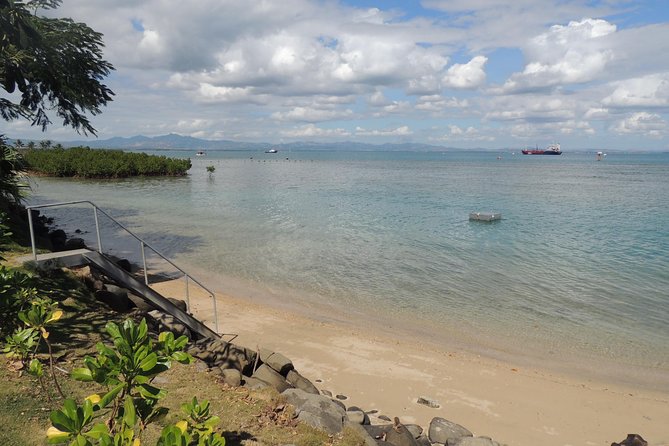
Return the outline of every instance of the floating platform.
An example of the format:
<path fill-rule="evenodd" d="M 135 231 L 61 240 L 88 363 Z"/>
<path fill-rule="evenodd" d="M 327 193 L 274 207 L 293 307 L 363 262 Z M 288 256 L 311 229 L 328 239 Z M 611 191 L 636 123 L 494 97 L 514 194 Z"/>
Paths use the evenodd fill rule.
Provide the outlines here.
<path fill-rule="evenodd" d="M 471 212 L 469 215 L 469 221 L 478 221 L 489 222 L 494 221 L 501 220 L 503 214 L 496 212 Z"/>

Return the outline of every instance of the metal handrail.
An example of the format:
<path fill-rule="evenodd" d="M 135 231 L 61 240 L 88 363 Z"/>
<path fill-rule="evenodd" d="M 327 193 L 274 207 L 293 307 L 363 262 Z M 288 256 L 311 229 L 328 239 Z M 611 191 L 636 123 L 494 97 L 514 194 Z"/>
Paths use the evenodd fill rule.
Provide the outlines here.
<path fill-rule="evenodd" d="M 92 202 L 87 200 L 81 200 L 77 201 L 72 201 L 38 205 L 26 206 L 30 230 L 31 243 L 34 260 L 37 261 L 37 252 L 31 210 L 41 208 L 58 207 L 79 204 L 88 204 L 93 207 L 97 241 L 97 251 L 103 255 L 102 248 L 100 228 L 98 217 L 98 211 L 108 218 L 140 243 L 142 258 L 145 284 L 149 287 L 145 249 L 147 247 L 177 270 L 182 273 L 186 284 L 186 304 L 188 309 L 190 308 L 189 295 L 189 282 L 192 281 L 204 290 L 211 296 L 213 305 L 215 328 L 216 333 L 219 333 L 217 307 L 217 303 L 215 293 L 189 274 L 160 252 L 145 241 L 136 235 L 122 224 Z"/>

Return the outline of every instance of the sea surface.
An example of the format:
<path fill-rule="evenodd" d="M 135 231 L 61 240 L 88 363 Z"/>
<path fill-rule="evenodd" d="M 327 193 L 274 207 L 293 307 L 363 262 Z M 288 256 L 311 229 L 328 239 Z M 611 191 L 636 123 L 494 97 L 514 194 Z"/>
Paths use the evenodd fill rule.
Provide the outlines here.
<path fill-rule="evenodd" d="M 654 387 L 669 386 L 669 153 L 636 154 L 614 153 L 597 162 L 594 153 L 565 153 L 561 156 L 525 156 L 508 152 L 339 152 L 295 151 L 270 154 L 246 151 L 208 151 L 205 157 L 196 157 L 194 152 L 160 151 L 165 156 L 192 158 L 193 166 L 186 178 L 140 178 L 112 181 L 35 178 L 29 204 L 89 199 L 183 267 L 191 268 L 202 281 L 213 280 L 215 288 L 253 295 L 271 295 L 285 303 L 330 305 L 340 317 L 387 321 L 422 333 L 435 341 L 461 340 L 470 347 L 497 357 L 560 364 L 567 368 L 581 368 Z M 89 240 L 95 240 L 90 208 L 46 209 L 68 233 L 80 229 Z M 502 212 L 503 220 L 490 223 L 468 221 L 471 211 Z M 128 247 L 111 241 L 117 230 L 103 221 L 103 247 L 124 251 Z M 212 175 L 205 168 L 215 166 Z"/>

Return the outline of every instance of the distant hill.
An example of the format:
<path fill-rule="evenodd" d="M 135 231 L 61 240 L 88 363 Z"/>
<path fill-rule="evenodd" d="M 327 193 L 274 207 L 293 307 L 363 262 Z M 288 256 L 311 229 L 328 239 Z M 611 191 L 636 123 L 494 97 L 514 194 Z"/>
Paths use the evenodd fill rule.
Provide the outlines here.
<path fill-rule="evenodd" d="M 264 143 L 254 143 L 225 140 L 206 140 L 172 133 L 167 135 L 149 137 L 140 135 L 131 137 L 115 137 L 103 140 L 96 140 L 61 142 L 64 147 L 85 146 L 93 148 L 102 148 L 132 150 L 164 150 L 177 149 L 196 150 L 200 149 L 207 150 L 264 150 L 270 147 L 275 147 L 282 151 L 291 150 L 323 150 L 338 151 L 343 150 L 366 151 L 380 150 L 395 151 L 424 151 L 455 150 L 451 148 L 417 143 L 382 144 L 380 145 L 354 142 L 345 142 L 327 143 L 303 141 L 297 142 L 276 144 Z"/>
<path fill-rule="evenodd" d="M 190 149 L 195 150 L 200 149 L 215 150 L 220 149 L 245 150 L 243 149 L 255 150 L 269 146 L 269 144 L 257 143 L 248 143 L 225 140 L 208 140 L 174 134 L 169 134 L 153 137 L 149 137 L 141 135 L 130 137 L 114 137 L 109 139 L 99 140 L 73 141 L 61 143 L 66 147 L 81 146 L 87 146 L 93 148 L 126 149 L 166 150 L 171 149 Z"/>

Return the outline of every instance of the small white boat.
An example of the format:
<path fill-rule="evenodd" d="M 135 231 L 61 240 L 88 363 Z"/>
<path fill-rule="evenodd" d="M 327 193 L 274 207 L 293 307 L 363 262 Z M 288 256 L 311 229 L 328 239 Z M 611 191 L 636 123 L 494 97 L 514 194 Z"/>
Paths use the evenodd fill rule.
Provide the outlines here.
<path fill-rule="evenodd" d="M 596 153 L 596 155 L 595 159 L 598 161 L 600 161 L 604 159 L 604 156 L 605 158 L 607 154 L 600 151 Z"/>
<path fill-rule="evenodd" d="M 278 153 L 278 150 L 275 148 L 271 148 L 267 150 L 266 149 L 265 153 Z"/>
<path fill-rule="evenodd" d="M 196 152 L 196 156 L 201 157 L 201 156 L 205 156 L 207 154 L 202 150 L 200 150 Z"/>

